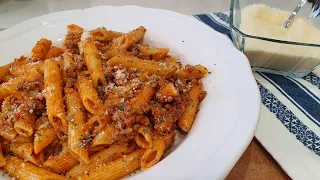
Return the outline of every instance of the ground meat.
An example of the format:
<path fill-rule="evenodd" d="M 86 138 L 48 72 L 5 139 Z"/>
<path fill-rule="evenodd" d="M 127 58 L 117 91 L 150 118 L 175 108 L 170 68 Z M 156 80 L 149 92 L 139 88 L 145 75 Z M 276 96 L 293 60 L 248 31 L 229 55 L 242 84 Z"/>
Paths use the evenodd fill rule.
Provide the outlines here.
<path fill-rule="evenodd" d="M 172 113 L 173 112 L 170 112 L 159 103 L 155 103 L 157 104 L 152 105 L 151 110 L 152 118 L 151 118 L 154 125 L 155 130 L 160 134 L 164 134 L 169 133 L 172 129 L 174 124 L 177 120 Z M 169 109 L 171 110 L 175 109 L 173 108 Z"/>
<path fill-rule="evenodd" d="M 34 78 L 29 80 L 27 79 L 26 79 L 22 81 L 18 84 L 17 83 L 16 90 L 19 91 L 28 91 L 33 90 L 42 91 L 44 88 L 43 77 L 39 76 L 38 77 L 34 77 Z"/>
<path fill-rule="evenodd" d="M 81 38 L 81 34 L 79 33 L 74 33 L 68 32 L 70 33 L 66 34 L 65 39 L 63 43 L 63 47 L 62 47 L 64 51 L 70 53 L 75 54 L 79 54 L 80 52 L 78 45 L 79 41 L 80 43 Z"/>
<path fill-rule="evenodd" d="M 95 41 L 94 43 L 98 49 L 101 55 L 101 56 L 106 52 L 108 48 L 109 42 Z"/>

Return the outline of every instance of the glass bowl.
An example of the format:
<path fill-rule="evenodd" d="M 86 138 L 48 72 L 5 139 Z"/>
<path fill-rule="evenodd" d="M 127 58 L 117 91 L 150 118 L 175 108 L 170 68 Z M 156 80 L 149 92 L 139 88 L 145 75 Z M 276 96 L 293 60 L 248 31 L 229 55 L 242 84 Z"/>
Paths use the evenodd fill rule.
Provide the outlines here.
<path fill-rule="evenodd" d="M 319 18 L 312 21 L 307 19 L 311 11 L 312 4 L 307 2 L 307 4 L 299 11 L 298 16 L 294 19 L 289 27 L 291 33 L 288 33 L 282 25 L 290 15 L 293 10 L 301 0 L 283 0 L 279 1 L 273 0 L 231 0 L 230 13 L 230 25 L 233 41 L 236 47 L 248 57 L 253 71 L 258 71 L 297 77 L 303 77 L 312 71 L 316 66 L 320 64 L 320 30 L 315 27 L 311 28 L 309 25 L 319 26 L 318 20 Z M 261 8 L 265 8 L 262 4 L 266 5 L 273 8 L 277 8 L 279 10 L 271 9 L 264 10 L 265 14 L 261 14 L 254 10 Z M 265 16 L 266 23 L 261 23 L 252 18 L 263 15 Z M 279 14 L 279 17 L 272 16 L 282 10 L 289 11 L 287 14 Z M 257 8 L 252 11 L 244 10 L 246 7 L 253 7 Z M 277 22 L 276 26 L 268 25 L 269 21 L 273 23 Z M 289 41 L 294 37 L 299 40 L 295 41 Z"/>

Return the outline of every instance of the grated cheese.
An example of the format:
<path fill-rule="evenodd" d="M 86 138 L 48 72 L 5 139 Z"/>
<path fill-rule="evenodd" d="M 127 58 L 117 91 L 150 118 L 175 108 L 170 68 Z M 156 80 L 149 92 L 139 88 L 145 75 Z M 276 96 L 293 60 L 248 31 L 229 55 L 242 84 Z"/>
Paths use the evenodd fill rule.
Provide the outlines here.
<path fill-rule="evenodd" d="M 89 31 L 83 31 L 82 35 L 81 36 L 81 40 L 82 42 L 91 37 L 91 35 Z"/>
<path fill-rule="evenodd" d="M 297 16 L 291 23 L 288 29 L 283 27 L 283 24 L 291 14 L 289 12 L 267 6 L 262 4 L 255 4 L 247 7 L 242 10 L 240 30 L 247 34 L 263 37 L 281 40 L 297 42 L 320 44 L 320 30 L 316 28 L 310 20 L 305 17 Z M 290 45 L 247 38 L 245 42 L 245 53 L 249 60 L 252 66 L 263 67 L 276 70 L 285 71 L 306 72 L 315 66 L 320 63 L 320 52 L 318 48 L 298 46 L 296 45 Z"/>

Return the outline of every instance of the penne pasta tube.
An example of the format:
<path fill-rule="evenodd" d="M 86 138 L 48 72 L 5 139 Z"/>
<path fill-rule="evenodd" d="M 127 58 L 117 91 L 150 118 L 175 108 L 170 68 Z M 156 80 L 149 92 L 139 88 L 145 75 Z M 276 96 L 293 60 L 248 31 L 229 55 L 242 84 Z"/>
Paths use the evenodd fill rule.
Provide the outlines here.
<path fill-rule="evenodd" d="M 131 103 L 132 108 L 132 112 L 137 113 L 135 112 L 143 113 L 144 107 L 146 107 L 148 103 L 149 103 L 153 96 L 155 91 L 155 88 L 149 85 L 144 85 L 137 96 L 134 98 L 133 98 L 130 100 L 132 104 Z"/>
<path fill-rule="evenodd" d="M 175 75 L 180 78 L 190 80 L 195 79 L 199 79 L 203 77 L 208 73 L 208 69 L 205 67 L 199 64 L 198 65 L 192 66 L 186 66 L 186 68 L 184 69 L 178 70 Z"/>
<path fill-rule="evenodd" d="M 92 80 L 91 80 L 87 77 L 84 75 L 80 75 L 78 78 L 77 83 L 78 81 L 78 89 L 80 96 L 80 97 L 85 108 L 91 113 L 97 115 L 99 115 L 103 113 L 103 106 L 101 101 L 98 96 L 96 89 L 94 87 Z"/>
<path fill-rule="evenodd" d="M 121 65 L 128 68 L 134 68 L 138 70 L 144 70 L 151 74 L 154 74 L 162 76 L 169 77 L 173 75 L 176 72 L 177 68 L 175 64 L 163 62 L 156 62 L 148 60 L 144 60 L 131 56 L 127 56 L 119 55 L 110 59 L 107 63 L 108 66 L 114 66 Z"/>
<path fill-rule="evenodd" d="M 3 113 L 0 113 L 0 136 L 1 136 L 5 139 L 9 141 L 12 141 L 17 135 L 17 134 L 13 127 L 13 121 L 8 119 Z"/>
<path fill-rule="evenodd" d="M 17 135 L 14 139 L 13 141 L 19 143 L 29 143 L 33 142 L 33 137 L 31 136 L 28 137 L 20 135 Z"/>
<path fill-rule="evenodd" d="M 0 167 L 4 167 L 2 166 L 6 165 L 6 161 L 3 155 L 2 150 L 1 143 L 0 146 Z"/>
<path fill-rule="evenodd" d="M 99 180 L 101 179 L 116 180 L 134 171 L 139 168 L 140 168 L 141 164 L 141 158 L 143 154 L 146 151 L 143 149 L 137 149 L 135 150 L 129 154 L 112 162 L 107 164 L 107 165 L 99 167 L 92 171 L 88 173 L 84 173 L 77 177 L 78 179 L 79 180 Z"/>
<path fill-rule="evenodd" d="M 126 49 L 135 44 L 141 41 L 143 38 L 146 31 L 146 29 L 142 26 L 140 26 L 140 27 L 125 34 L 113 40 L 112 45 L 111 45 L 113 49 Z"/>
<path fill-rule="evenodd" d="M 11 95 L 18 99 L 22 101 L 22 103 L 19 108 L 15 111 L 15 114 L 19 116 L 13 119 L 14 123 L 14 128 L 16 132 L 20 135 L 27 137 L 29 137 L 33 135 L 35 127 L 35 115 L 34 113 L 29 111 L 29 107 L 25 104 L 27 104 L 23 98 L 23 96 L 26 94 L 21 91 L 16 91 Z M 8 103 L 6 102 L 5 104 L 7 105 Z"/>
<path fill-rule="evenodd" d="M 113 143 L 117 135 L 119 135 L 119 130 L 115 127 L 112 125 L 108 125 L 110 126 L 105 127 L 105 129 L 94 138 L 92 144 L 93 147 L 103 145 L 109 145 Z"/>
<path fill-rule="evenodd" d="M 178 63 L 178 59 L 174 57 L 170 56 L 166 56 L 168 57 L 164 58 L 164 61 L 168 63 Z"/>
<path fill-rule="evenodd" d="M 85 125 L 86 129 L 94 129 L 94 127 L 97 132 L 101 132 L 102 131 L 104 127 L 106 127 L 108 123 L 109 123 L 111 119 L 111 115 L 106 115 L 106 113 L 104 113 L 100 115 L 95 115 L 89 119 L 89 120 Z"/>
<path fill-rule="evenodd" d="M 33 115 L 25 114 L 25 115 L 22 120 L 19 120 L 14 123 L 14 128 L 16 132 L 20 135 L 27 137 L 29 137 L 33 135 L 34 129 L 34 124 L 35 122 L 34 117 Z"/>
<path fill-rule="evenodd" d="M 85 135 L 83 127 L 85 122 L 85 117 L 84 108 L 83 106 L 80 98 L 78 92 L 73 89 L 69 88 L 66 88 L 64 92 L 65 92 L 66 103 L 67 111 L 67 119 L 69 120 L 68 133 L 68 149 L 76 156 L 75 158 L 83 162 L 88 163 L 89 159 L 88 151 L 85 149 L 84 144 L 82 141 L 82 139 Z"/>
<path fill-rule="evenodd" d="M 49 50 L 52 43 L 50 40 L 43 38 L 41 38 L 37 43 L 32 50 L 32 55 L 30 56 L 34 59 L 45 60 L 45 58 Z"/>
<path fill-rule="evenodd" d="M 133 45 L 133 49 L 132 50 L 134 54 L 137 54 L 137 56 L 143 59 L 159 60 L 163 59 L 168 55 L 169 49 L 167 48 L 157 48 L 151 47 L 147 45 L 143 45 L 137 44 L 138 45 Z"/>
<path fill-rule="evenodd" d="M 94 146 L 96 147 L 89 146 L 87 149 L 87 150 L 89 154 L 90 155 L 91 155 L 102 150 L 107 147 L 109 146 L 106 145 L 104 146 Z"/>
<path fill-rule="evenodd" d="M 91 156 L 88 164 L 79 164 L 74 167 L 66 173 L 66 177 L 71 178 L 73 178 L 84 173 L 86 171 L 90 172 L 94 170 L 96 168 L 100 166 L 105 165 L 121 157 L 121 155 L 130 153 L 134 150 L 136 146 L 135 143 L 127 143 L 125 144 L 114 144 L 109 147 L 109 148 L 101 150 L 92 156 Z"/>
<path fill-rule="evenodd" d="M 138 133 L 136 137 L 135 136 L 135 141 L 139 147 L 147 149 L 148 148 L 152 145 L 152 131 L 150 127 L 144 126 L 140 126 L 138 130 Z"/>
<path fill-rule="evenodd" d="M 71 33 L 82 33 L 83 32 L 83 28 L 82 28 L 79 26 L 75 24 L 69 24 L 67 27 L 68 32 Z"/>
<path fill-rule="evenodd" d="M 16 177 L 20 180 L 40 180 L 38 179 L 45 180 L 66 180 L 66 178 L 62 176 L 56 174 L 44 169 L 38 167 L 19 158 L 11 156 L 6 157 L 7 164 L 2 168 L 7 171 L 11 176 Z"/>
<path fill-rule="evenodd" d="M 73 157 L 69 151 L 67 150 L 63 150 L 61 153 L 53 157 L 49 157 L 43 164 L 43 167 L 48 169 L 53 172 L 58 174 L 69 171 L 72 168 L 78 164 L 79 164 L 79 161 Z"/>
<path fill-rule="evenodd" d="M 110 41 L 115 38 L 119 37 L 124 34 L 123 33 L 114 31 L 108 30 L 103 27 L 102 28 L 98 28 L 91 31 L 90 32 L 91 37 L 96 40 L 101 41 Z"/>
<path fill-rule="evenodd" d="M 22 82 L 26 81 L 30 82 L 35 81 L 42 78 L 42 75 L 40 74 L 36 71 L 29 71 L 23 76 L 19 76 L 12 79 L 7 82 L 4 83 L 0 85 L 0 100 L 1 100 L 9 96 L 12 92 L 17 91 L 15 90 L 19 88 L 17 88 L 19 84 L 24 83 Z"/>
<path fill-rule="evenodd" d="M 166 143 L 165 139 L 157 138 L 159 139 L 154 139 L 151 146 L 147 149 L 143 156 L 142 155 L 141 166 L 142 170 L 145 170 L 151 167 L 160 161 L 164 153 L 166 147 Z"/>
<path fill-rule="evenodd" d="M 11 94 L 11 91 L 7 88 L 6 88 L 4 84 L 6 83 L 0 85 L 0 100 L 2 100 L 7 97 Z"/>
<path fill-rule="evenodd" d="M 83 55 L 89 72 L 91 76 L 92 81 L 94 86 L 98 86 L 99 81 L 105 86 L 107 85 L 106 80 L 102 71 L 102 59 L 100 58 L 98 50 L 94 43 L 94 40 L 89 38 L 82 42 L 81 41 L 81 45 L 83 50 Z"/>
<path fill-rule="evenodd" d="M 197 112 L 198 110 L 199 102 L 200 104 L 199 96 L 202 91 L 202 84 L 200 83 L 196 83 L 198 84 L 193 84 L 193 85 L 188 93 L 189 93 L 190 99 L 190 101 L 186 108 L 185 112 L 179 120 L 178 122 L 178 126 L 185 132 L 189 132 L 191 128 Z"/>
<path fill-rule="evenodd" d="M 6 64 L 8 65 L 4 65 L 0 67 L 0 82 L 2 82 L 3 81 L 5 76 L 9 73 L 9 69 L 11 65 L 12 64 Z"/>
<path fill-rule="evenodd" d="M 37 72 L 39 75 L 43 75 L 44 67 L 44 62 L 42 61 L 36 61 L 38 62 L 25 63 L 21 65 L 17 65 L 14 63 L 12 64 L 10 69 L 10 73 L 15 76 L 22 76 L 27 74 L 31 72 Z"/>
<path fill-rule="evenodd" d="M 66 34 L 65 39 L 63 42 L 62 49 L 66 52 L 74 54 L 79 54 L 78 42 L 80 42 L 81 36 L 83 32 L 83 28 L 79 27 L 80 26 L 73 24 L 71 24 L 67 26 L 68 33 Z"/>
<path fill-rule="evenodd" d="M 54 61 L 50 59 L 49 59 L 45 61 L 44 76 L 44 82 L 46 93 L 45 97 L 46 99 L 47 110 L 49 121 L 55 130 L 56 131 L 68 132 L 67 131 L 67 125 L 65 113 L 63 100 L 62 97 L 61 74 L 58 64 Z"/>
<path fill-rule="evenodd" d="M 34 150 L 35 154 L 38 154 L 40 152 L 51 143 L 53 142 L 56 136 L 55 137 L 55 132 L 48 119 L 46 116 L 44 116 L 40 119 L 36 121 L 42 121 L 37 129 L 37 130 L 34 135 Z"/>
<path fill-rule="evenodd" d="M 6 152 L 10 151 L 10 142 L 7 140 L 1 137 L 0 136 L 0 140 L 2 143 L 1 144 L 2 148 L 2 152 Z"/>
<path fill-rule="evenodd" d="M 62 49 L 55 46 L 52 46 L 49 50 L 44 59 L 49 59 L 57 57 L 63 53 L 63 50 Z"/>
<path fill-rule="evenodd" d="M 19 157 L 38 166 L 42 164 L 44 160 L 44 156 L 43 152 L 36 155 L 33 152 L 33 144 L 31 143 L 11 143 L 10 145 L 10 149 L 13 153 L 14 154 Z"/>
<path fill-rule="evenodd" d="M 179 93 L 174 86 L 174 84 L 172 83 L 168 83 L 166 84 L 162 87 L 160 87 L 160 89 L 158 93 L 162 96 L 165 97 L 170 97 L 168 96 L 175 97 L 179 95 Z"/>
<path fill-rule="evenodd" d="M 76 81 L 73 77 L 71 82 L 70 80 L 70 76 L 69 78 L 70 74 L 67 72 L 69 72 L 71 68 L 75 66 L 75 63 L 73 59 L 69 53 L 65 53 L 61 56 L 63 57 L 63 62 L 62 66 L 63 64 L 62 78 L 64 86 L 69 88 L 73 88 L 75 83 L 76 83 Z"/>
<path fill-rule="evenodd" d="M 130 55 L 130 51 L 129 53 L 126 49 L 109 49 L 111 50 L 107 50 L 103 55 L 104 58 L 109 59 L 115 56 L 120 55 L 126 56 Z"/>

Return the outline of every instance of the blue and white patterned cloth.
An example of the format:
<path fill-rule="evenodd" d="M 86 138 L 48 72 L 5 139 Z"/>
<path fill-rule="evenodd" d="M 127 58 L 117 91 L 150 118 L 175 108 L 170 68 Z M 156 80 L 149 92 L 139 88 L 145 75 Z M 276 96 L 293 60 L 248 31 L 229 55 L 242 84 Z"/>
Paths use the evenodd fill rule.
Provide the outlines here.
<path fill-rule="evenodd" d="M 320 179 L 320 66 L 312 72 L 303 78 L 293 78 L 285 76 L 263 73 L 254 73 L 258 85 L 260 90 L 262 103 L 262 110 L 259 124 L 256 133 L 256 137 L 260 142 L 282 167 L 292 179 Z M 226 35 L 232 39 L 229 27 L 229 16 L 224 13 L 213 13 L 209 14 L 201 14 L 193 16 L 217 31 Z"/>

